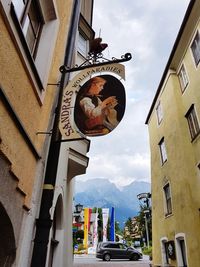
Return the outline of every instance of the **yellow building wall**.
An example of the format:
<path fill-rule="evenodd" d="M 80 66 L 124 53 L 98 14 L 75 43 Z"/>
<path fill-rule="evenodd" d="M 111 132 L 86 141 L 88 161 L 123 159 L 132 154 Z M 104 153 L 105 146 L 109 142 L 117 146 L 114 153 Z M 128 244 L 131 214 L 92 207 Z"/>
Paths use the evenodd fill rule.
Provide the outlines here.
<path fill-rule="evenodd" d="M 48 86 L 45 89 L 45 96 L 42 104 L 37 95 L 34 86 L 29 77 L 28 71 L 24 66 L 14 43 L 6 26 L 2 16 L 0 15 L 1 34 L 0 49 L 0 84 L 26 131 L 39 154 L 42 152 L 45 136 L 35 134 L 39 131 L 46 131 L 48 126 L 52 107 L 56 94 L 59 89 L 55 86 Z M 37 163 L 39 159 L 36 159 L 13 122 L 4 106 L 0 101 L 0 149 L 2 152 L 11 163 L 11 169 L 16 178 L 19 182 L 18 186 L 25 196 L 26 194 L 24 205 L 29 208 L 34 182 Z M 49 77 L 49 83 L 56 83 L 59 81 L 60 77 L 59 67 L 63 64 L 66 41 L 71 14 L 73 1 L 59 0 L 57 2 L 57 8 L 59 24 L 59 32 L 58 30 L 56 45 Z"/>
<path fill-rule="evenodd" d="M 151 158 L 152 195 L 153 233 L 153 260 L 154 264 L 162 264 L 161 247 L 161 238 L 165 237 L 169 240 L 175 240 L 175 235 L 179 233 L 185 233 L 186 244 L 188 260 L 188 266 L 196 267 L 200 260 L 200 255 L 198 249 L 200 245 L 200 215 L 199 211 L 200 203 L 200 175 L 197 169 L 197 164 L 200 160 L 200 144 L 199 137 L 192 143 L 187 121 L 185 115 L 193 102 L 195 104 L 197 113 L 200 119 L 200 109 L 199 102 L 200 92 L 199 88 L 200 80 L 200 73 L 198 76 L 194 64 L 193 65 L 190 51 L 187 51 L 184 62 L 188 72 L 190 83 L 184 94 L 182 95 L 177 74 L 172 72 L 169 76 L 158 99 L 161 103 L 163 112 L 163 120 L 158 127 L 155 109 L 150 117 L 149 127 Z M 172 201 L 172 209 L 173 211 L 171 216 L 165 217 L 164 210 L 164 198 L 163 187 L 168 181 L 171 187 Z M 159 143 L 162 137 L 164 137 L 167 154 L 167 161 L 162 167 L 160 158 Z M 177 261 L 171 261 L 171 264 L 177 266 Z"/>

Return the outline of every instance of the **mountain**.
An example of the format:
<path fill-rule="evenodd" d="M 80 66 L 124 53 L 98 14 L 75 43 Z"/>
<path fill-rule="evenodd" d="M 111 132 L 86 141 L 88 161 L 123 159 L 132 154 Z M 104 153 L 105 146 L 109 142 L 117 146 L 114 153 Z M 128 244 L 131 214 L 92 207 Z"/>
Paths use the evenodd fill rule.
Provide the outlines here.
<path fill-rule="evenodd" d="M 86 207 L 110 208 L 113 207 L 115 208 L 115 214 L 116 222 L 117 220 L 122 228 L 123 226 L 123 222 L 129 218 L 137 215 L 139 211 L 139 206 L 140 204 L 137 195 L 144 192 L 151 192 L 151 184 L 147 182 L 141 182 L 135 181 L 130 184 L 119 189 L 117 187 L 114 183 L 112 183 L 107 179 L 103 179 L 98 178 L 85 181 L 80 181 L 76 182 L 75 187 L 75 193 L 74 197 L 75 205 L 79 203 Z"/>

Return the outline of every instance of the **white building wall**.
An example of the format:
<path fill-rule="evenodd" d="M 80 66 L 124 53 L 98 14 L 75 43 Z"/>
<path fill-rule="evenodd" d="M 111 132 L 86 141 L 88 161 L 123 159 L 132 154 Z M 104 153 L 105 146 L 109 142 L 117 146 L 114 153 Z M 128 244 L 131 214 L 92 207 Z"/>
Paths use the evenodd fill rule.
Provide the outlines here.
<path fill-rule="evenodd" d="M 72 223 L 74 186 L 74 177 L 81 174 L 85 173 L 88 163 L 88 159 L 85 154 L 88 152 L 89 140 L 84 140 L 82 141 L 66 142 L 61 145 L 60 155 L 59 159 L 58 168 L 53 205 L 51 211 L 51 217 L 53 221 L 56 206 L 58 202 L 58 198 L 62 200 L 61 212 L 55 215 L 61 217 L 56 219 L 61 221 L 60 226 L 61 229 L 57 229 L 57 224 L 56 227 L 56 239 L 59 243 L 55 247 L 53 255 L 53 262 L 52 259 L 52 252 L 50 248 L 50 241 L 49 244 L 46 267 L 55 266 L 55 267 L 59 266 L 72 267 L 73 263 L 73 248 L 72 227 Z M 51 231 L 50 239 L 54 233 Z"/>

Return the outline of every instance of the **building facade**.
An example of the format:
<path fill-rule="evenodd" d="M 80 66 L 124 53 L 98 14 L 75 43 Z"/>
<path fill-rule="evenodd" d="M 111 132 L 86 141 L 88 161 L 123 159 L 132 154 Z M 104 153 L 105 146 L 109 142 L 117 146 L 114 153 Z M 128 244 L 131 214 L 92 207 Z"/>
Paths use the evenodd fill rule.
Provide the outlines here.
<path fill-rule="evenodd" d="M 198 267 L 200 260 L 200 255 L 199 251 L 200 241 L 200 146 L 200 92 L 199 88 L 200 82 L 200 0 L 191 0 L 167 64 L 147 118 L 146 123 L 149 129 L 151 158 L 152 200 L 153 262 L 155 266 L 179 266 Z"/>
<path fill-rule="evenodd" d="M 85 173 L 88 162 L 87 154 L 90 142 L 86 139 L 78 141 L 64 142 L 60 145 L 60 155 L 58 161 L 58 169 L 54 186 L 44 185 L 45 175 L 52 133 L 55 122 L 55 111 L 61 89 L 61 80 L 63 79 L 62 87 L 66 86 L 72 75 L 67 75 L 63 78 L 59 70 L 60 66 L 67 63 L 69 68 L 84 59 L 89 48 L 89 40 L 95 37 L 91 27 L 92 21 L 93 1 L 51 0 L 30 0 L 26 1 L 18 0 L 1 0 L 0 5 L 0 23 L 1 27 L 0 40 L 0 153 L 0 212 L 1 216 L 0 229 L 0 266 L 16 266 L 25 267 L 30 266 L 35 242 L 35 234 L 44 190 L 52 190 L 53 194 L 52 201 L 52 206 L 49 212 L 52 223 L 46 245 L 46 266 L 72 266 L 72 239 L 70 235 L 72 231 L 72 203 L 74 176 Z M 85 50 L 80 53 L 80 47 Z"/>

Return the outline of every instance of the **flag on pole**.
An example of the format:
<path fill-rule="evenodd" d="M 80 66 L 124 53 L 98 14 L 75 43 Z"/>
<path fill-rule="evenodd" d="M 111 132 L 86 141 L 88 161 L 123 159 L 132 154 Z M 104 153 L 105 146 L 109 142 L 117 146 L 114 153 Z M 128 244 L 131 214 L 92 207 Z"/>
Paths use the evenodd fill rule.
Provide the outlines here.
<path fill-rule="evenodd" d="M 83 242 L 84 248 L 86 248 L 87 250 L 88 246 L 88 223 L 89 219 L 88 221 L 89 217 L 89 208 L 84 208 L 84 238 Z"/>
<path fill-rule="evenodd" d="M 110 227 L 110 241 L 115 241 L 115 214 L 114 207 L 112 207 L 111 212 Z"/>
<path fill-rule="evenodd" d="M 106 242 L 107 240 L 107 227 L 109 212 L 109 208 L 102 208 L 102 212 L 103 226 L 103 242 Z"/>
<path fill-rule="evenodd" d="M 98 241 L 98 209 L 96 210 L 95 219 L 93 233 L 93 247 L 96 249 Z"/>
<path fill-rule="evenodd" d="M 90 231 L 90 222 L 91 218 L 92 210 L 91 208 L 88 208 L 88 234 Z"/>

